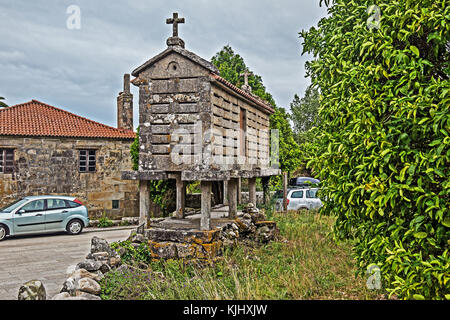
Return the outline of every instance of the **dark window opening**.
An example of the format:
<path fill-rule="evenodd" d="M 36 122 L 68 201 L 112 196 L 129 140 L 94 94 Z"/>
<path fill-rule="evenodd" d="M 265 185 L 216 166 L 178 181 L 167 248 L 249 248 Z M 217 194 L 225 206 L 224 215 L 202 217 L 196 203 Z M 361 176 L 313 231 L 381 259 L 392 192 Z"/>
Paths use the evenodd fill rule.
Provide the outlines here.
<path fill-rule="evenodd" d="M 79 172 L 84 173 L 91 173 L 96 171 L 96 150 L 79 150 Z"/>
<path fill-rule="evenodd" d="M 0 173 L 8 174 L 14 172 L 14 149 L 0 149 Z"/>
<path fill-rule="evenodd" d="M 118 200 L 112 200 L 112 209 L 119 209 L 120 207 L 120 201 Z"/>

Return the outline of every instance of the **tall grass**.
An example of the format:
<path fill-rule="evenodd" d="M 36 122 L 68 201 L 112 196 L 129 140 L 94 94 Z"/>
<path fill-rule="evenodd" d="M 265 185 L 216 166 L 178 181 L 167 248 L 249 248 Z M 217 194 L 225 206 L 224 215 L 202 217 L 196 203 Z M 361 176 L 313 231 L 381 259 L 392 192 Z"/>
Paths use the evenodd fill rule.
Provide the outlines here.
<path fill-rule="evenodd" d="M 111 272 L 102 281 L 102 299 L 212 299 L 243 299 L 247 300 L 260 299 L 378 299 L 384 297 L 382 293 L 366 289 L 365 279 L 356 277 L 354 262 L 351 257 L 351 245 L 347 243 L 335 243 L 328 235 L 334 223 L 334 217 L 321 216 L 315 212 L 302 211 L 285 214 L 275 213 L 274 217 L 280 229 L 281 239 L 263 246 L 240 246 L 232 250 L 225 251 L 223 257 L 215 265 L 202 268 L 185 264 L 181 261 L 171 261 L 151 263 L 148 272 L 136 269 L 124 272 Z"/>

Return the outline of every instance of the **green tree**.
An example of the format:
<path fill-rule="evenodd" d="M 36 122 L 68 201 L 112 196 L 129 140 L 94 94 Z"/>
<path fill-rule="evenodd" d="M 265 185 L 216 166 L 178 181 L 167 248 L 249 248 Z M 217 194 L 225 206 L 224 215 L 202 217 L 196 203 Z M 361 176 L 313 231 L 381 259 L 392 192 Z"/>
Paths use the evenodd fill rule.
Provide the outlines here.
<path fill-rule="evenodd" d="M 321 121 L 315 132 L 317 139 L 307 150 L 311 156 L 309 163 L 325 182 L 322 190 L 325 196 L 324 211 L 337 214 L 335 236 L 355 239 L 354 251 L 360 271 L 364 272 L 370 264 L 377 264 L 381 269 L 384 287 L 392 294 L 404 298 L 422 298 L 450 299 L 450 259 L 448 251 L 450 243 L 450 163 L 450 83 L 449 79 L 450 7 L 448 0 L 410 1 L 334 0 L 326 1 L 328 16 L 320 20 L 318 26 L 300 33 L 304 48 L 303 52 L 312 54 L 314 59 L 307 64 L 308 75 L 319 88 L 322 96 L 319 114 Z M 375 2 L 379 7 L 370 6 Z"/>
<path fill-rule="evenodd" d="M 270 119 L 270 129 L 279 129 L 279 148 L 280 168 L 284 171 L 293 171 L 299 166 L 300 152 L 299 147 L 295 141 L 293 131 L 290 123 L 291 115 L 283 108 L 277 107 L 271 94 L 267 92 L 261 77 L 254 73 L 249 76 L 249 84 L 252 89 L 252 93 L 269 102 L 273 107 L 275 112 Z M 240 76 L 244 71 L 248 69 L 243 59 L 240 55 L 235 53 L 231 47 L 227 45 L 212 58 L 212 63 L 219 69 L 221 77 L 239 87 L 243 85 L 243 80 Z M 278 184 L 279 179 L 273 179 Z"/>
<path fill-rule="evenodd" d="M 0 108 L 6 108 L 9 106 L 7 104 L 2 101 L 1 100 L 5 100 L 5 98 L 4 97 L 0 97 L 0 104 Z"/>
<path fill-rule="evenodd" d="M 318 113 L 320 104 L 319 100 L 320 98 L 320 94 L 318 89 L 310 85 L 306 90 L 305 95 L 302 99 L 297 95 L 294 96 L 294 99 L 291 105 L 292 118 L 294 126 L 295 139 L 299 145 L 314 139 L 314 135 L 309 131 L 318 124 Z"/>

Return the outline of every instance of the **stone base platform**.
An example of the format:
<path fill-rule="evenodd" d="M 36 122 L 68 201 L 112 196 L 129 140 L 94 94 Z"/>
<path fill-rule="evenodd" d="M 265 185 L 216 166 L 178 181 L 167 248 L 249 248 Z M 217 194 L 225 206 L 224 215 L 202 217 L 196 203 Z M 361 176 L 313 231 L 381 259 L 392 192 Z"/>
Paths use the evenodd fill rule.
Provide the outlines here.
<path fill-rule="evenodd" d="M 234 246 L 238 241 L 245 240 L 250 240 L 262 243 L 266 243 L 274 239 L 278 234 L 275 221 L 264 221 L 264 216 L 257 212 L 252 214 L 239 212 L 236 219 L 231 219 L 227 217 L 228 213 L 228 206 L 218 206 L 211 209 L 211 222 L 212 230 L 206 231 L 200 231 L 200 214 L 195 214 L 188 216 L 184 219 L 174 218 L 163 218 L 151 219 L 140 237 L 138 242 L 144 241 L 148 243 L 152 258 L 157 259 L 178 259 L 195 260 L 214 261 L 216 257 L 220 256 L 224 247 Z"/>

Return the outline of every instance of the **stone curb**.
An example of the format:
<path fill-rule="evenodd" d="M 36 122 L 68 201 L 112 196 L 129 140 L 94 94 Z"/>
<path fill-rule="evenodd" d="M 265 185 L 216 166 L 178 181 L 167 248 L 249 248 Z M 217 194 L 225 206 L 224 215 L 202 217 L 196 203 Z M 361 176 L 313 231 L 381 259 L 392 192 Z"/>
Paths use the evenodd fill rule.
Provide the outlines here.
<path fill-rule="evenodd" d="M 83 233 L 102 232 L 110 231 L 125 230 L 137 229 L 138 226 L 136 225 L 132 225 L 134 226 L 126 226 L 112 227 L 102 228 L 92 227 L 88 227 L 84 228 Z"/>

